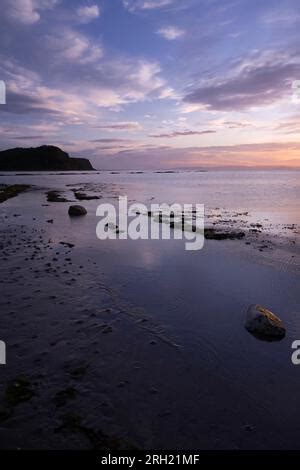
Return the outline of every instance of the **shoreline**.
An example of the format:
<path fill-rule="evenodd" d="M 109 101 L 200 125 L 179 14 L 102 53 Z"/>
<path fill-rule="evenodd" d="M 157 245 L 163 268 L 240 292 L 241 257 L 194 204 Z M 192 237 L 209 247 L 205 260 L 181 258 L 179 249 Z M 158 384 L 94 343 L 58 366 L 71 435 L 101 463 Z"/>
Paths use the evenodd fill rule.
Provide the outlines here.
<path fill-rule="evenodd" d="M 0 204 L 1 256 L 1 338 L 7 343 L 7 365 L 1 369 L 0 426 L 1 448 L 102 449 L 109 446 L 113 449 L 154 449 L 158 447 L 182 449 L 193 447 L 201 449 L 275 449 L 298 448 L 297 393 L 299 389 L 298 372 L 290 360 L 290 346 L 298 331 L 298 277 L 289 270 L 285 271 L 256 262 L 265 254 L 239 240 L 207 240 L 204 249 L 194 254 L 186 253 L 178 240 L 106 242 L 102 244 L 96 240 L 94 209 L 99 202 L 91 200 L 83 201 L 89 212 L 85 219 L 72 221 L 68 217 L 69 202 L 47 202 L 47 187 L 43 186 Z M 244 328 L 244 318 L 248 304 L 258 302 L 278 313 L 287 325 L 287 337 L 276 345 L 254 339 Z M 105 199 L 114 198 L 119 190 L 101 184 L 96 187 L 79 185 L 89 195 L 96 193 Z M 74 183 L 65 188 L 64 196 L 69 196 Z M 20 392 L 15 396 L 13 384 L 17 384 Z"/>

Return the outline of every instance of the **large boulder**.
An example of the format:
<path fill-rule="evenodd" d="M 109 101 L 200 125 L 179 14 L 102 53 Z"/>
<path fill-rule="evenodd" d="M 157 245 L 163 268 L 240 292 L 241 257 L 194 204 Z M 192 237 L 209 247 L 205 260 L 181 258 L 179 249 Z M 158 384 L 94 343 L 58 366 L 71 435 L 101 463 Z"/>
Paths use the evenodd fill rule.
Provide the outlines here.
<path fill-rule="evenodd" d="M 69 216 L 73 217 L 74 216 L 82 216 L 87 214 L 87 210 L 82 206 L 78 205 L 72 205 L 71 207 L 70 205 L 68 212 Z"/>
<path fill-rule="evenodd" d="M 286 330 L 282 321 L 274 314 L 270 311 L 258 304 L 252 304 L 248 309 L 246 319 L 245 328 L 252 334 L 260 339 L 272 341 L 282 339 L 285 335 Z"/>

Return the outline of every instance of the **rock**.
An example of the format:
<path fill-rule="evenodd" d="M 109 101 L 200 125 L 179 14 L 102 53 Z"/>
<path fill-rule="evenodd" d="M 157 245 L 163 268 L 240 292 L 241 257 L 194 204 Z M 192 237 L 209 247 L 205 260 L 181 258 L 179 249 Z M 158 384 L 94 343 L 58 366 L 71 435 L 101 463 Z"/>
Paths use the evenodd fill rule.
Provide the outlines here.
<path fill-rule="evenodd" d="M 95 200 L 100 199 L 100 197 L 96 195 L 88 195 L 84 193 L 76 191 L 74 191 L 74 196 L 75 194 L 76 199 L 81 201 L 84 200 Z"/>
<path fill-rule="evenodd" d="M 252 304 L 248 309 L 246 319 L 245 328 L 251 333 L 258 338 L 264 340 L 271 341 L 278 340 L 282 339 L 285 335 L 286 330 L 282 321 L 274 314 L 270 311 L 258 304 Z"/>
<path fill-rule="evenodd" d="M 46 193 L 47 197 L 47 201 L 50 202 L 69 202 L 67 199 L 61 196 L 59 191 L 56 191 L 52 190 L 54 191 L 49 191 Z"/>
<path fill-rule="evenodd" d="M 58 243 L 62 244 L 60 245 L 64 245 L 70 248 L 73 248 L 75 245 L 71 243 L 62 241 Z"/>
<path fill-rule="evenodd" d="M 70 205 L 68 212 L 69 216 L 82 216 L 87 214 L 87 213 L 86 209 L 82 206 L 78 205 L 72 205 L 71 207 Z"/>
<path fill-rule="evenodd" d="M 239 239 L 239 240 L 245 237 L 245 233 L 243 232 L 221 232 L 216 230 L 212 228 L 205 228 L 204 231 L 204 235 L 205 239 L 222 240 L 230 239 L 231 240 Z"/>

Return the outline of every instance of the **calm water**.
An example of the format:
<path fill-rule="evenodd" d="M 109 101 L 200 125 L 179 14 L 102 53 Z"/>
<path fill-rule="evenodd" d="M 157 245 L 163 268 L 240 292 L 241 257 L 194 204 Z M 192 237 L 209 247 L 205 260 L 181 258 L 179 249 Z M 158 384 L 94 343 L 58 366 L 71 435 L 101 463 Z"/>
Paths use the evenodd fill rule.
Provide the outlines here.
<path fill-rule="evenodd" d="M 277 171 L 219 171 L 197 172 L 158 173 L 147 171 L 142 173 L 126 172 L 113 173 L 108 172 L 60 174 L 41 173 L 27 176 L 4 173 L 0 176 L 0 183 L 22 182 L 51 188 L 66 189 L 65 184 L 86 183 L 92 183 L 96 185 L 104 183 L 114 187 L 117 193 L 124 194 L 140 202 L 155 202 L 202 203 L 209 209 L 219 208 L 231 211 L 247 211 L 257 219 L 268 217 L 271 222 L 293 223 L 300 224 L 300 171 Z"/>

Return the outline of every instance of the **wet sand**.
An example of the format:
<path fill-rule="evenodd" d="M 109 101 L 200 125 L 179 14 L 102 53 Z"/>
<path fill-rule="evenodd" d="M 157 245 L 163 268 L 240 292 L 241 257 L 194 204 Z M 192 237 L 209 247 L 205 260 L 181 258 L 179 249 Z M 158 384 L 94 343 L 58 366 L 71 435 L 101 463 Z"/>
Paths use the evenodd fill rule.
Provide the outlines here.
<path fill-rule="evenodd" d="M 98 241 L 95 235 L 96 220 L 95 209 L 99 200 L 82 201 L 89 214 L 81 220 L 70 220 L 67 214 L 68 202 L 48 203 L 46 194 L 48 187 L 34 189 L 2 204 L 0 225 L 1 241 L 1 261 L 0 338 L 7 343 L 7 366 L 1 366 L 0 427 L 0 448 L 79 449 L 103 448 L 178 449 L 298 449 L 300 433 L 297 398 L 300 391 L 299 369 L 291 363 L 291 342 L 300 337 L 299 304 L 298 244 L 269 233 L 248 231 L 246 240 L 206 240 L 204 249 L 196 253 L 185 252 L 182 241 Z M 287 338 L 277 343 L 265 343 L 254 338 L 243 328 L 247 306 L 258 301 L 281 316 L 287 327 Z M 115 198 L 121 189 L 100 185 L 96 193 L 104 199 Z M 71 182 L 65 189 L 65 198 L 76 200 L 70 190 L 76 186 Z M 211 223 L 227 220 L 223 217 L 211 217 Z M 77 185 L 87 193 L 96 188 Z M 254 228 L 250 219 L 242 230 Z"/>

